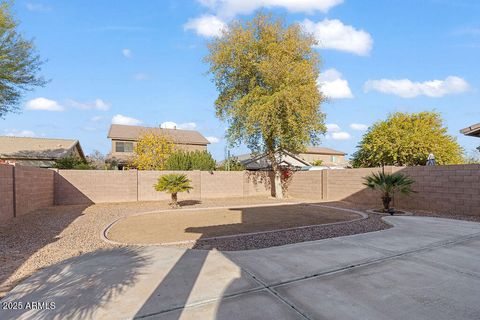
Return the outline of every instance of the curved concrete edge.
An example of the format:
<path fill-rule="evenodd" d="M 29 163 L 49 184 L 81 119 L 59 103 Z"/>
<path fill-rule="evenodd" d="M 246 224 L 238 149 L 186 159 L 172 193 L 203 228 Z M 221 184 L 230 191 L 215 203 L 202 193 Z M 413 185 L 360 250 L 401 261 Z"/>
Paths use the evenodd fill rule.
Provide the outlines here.
<path fill-rule="evenodd" d="M 360 218 L 347 221 L 343 221 L 325 224 L 318 224 L 295 227 L 247 233 L 206 238 L 202 238 L 202 240 L 210 240 L 235 238 L 260 234 L 267 234 L 277 232 L 296 230 L 322 226 L 327 226 L 351 223 L 369 218 L 367 213 L 357 210 L 318 204 L 313 204 L 302 202 L 289 202 L 287 203 L 273 204 L 276 205 L 282 205 L 289 204 L 287 205 L 301 204 L 321 207 L 358 214 Z M 190 240 L 162 243 L 149 243 L 145 244 L 139 243 L 126 243 L 113 240 L 108 237 L 109 230 L 118 222 L 126 218 L 143 215 L 174 211 L 175 209 L 171 209 L 167 210 L 164 210 L 140 213 L 118 218 L 113 221 L 102 230 L 99 237 L 104 241 L 110 244 L 122 246 L 141 246 L 139 247 L 158 246 L 169 247 L 178 245 L 194 243 L 199 240 Z M 183 210 L 193 211 L 207 209 L 207 210 L 222 209 L 230 209 L 246 207 L 247 206 L 234 206 L 230 207 L 219 207 L 197 208 L 189 208 Z M 270 206 L 272 205 L 260 205 L 248 206 L 251 207 L 259 207 Z M 191 249 L 194 250 L 205 250 L 203 249 Z M 392 227 L 392 224 L 385 222 Z M 259 249 L 250 249 L 254 251 Z M 232 250 L 233 253 L 238 250 Z"/>
<path fill-rule="evenodd" d="M 399 210 L 404 213 L 400 214 L 394 214 L 392 215 L 388 213 L 383 213 L 375 211 L 375 209 L 369 209 L 365 211 L 372 214 L 375 214 L 383 216 L 413 216 L 414 214 L 412 212 L 404 210 Z"/>

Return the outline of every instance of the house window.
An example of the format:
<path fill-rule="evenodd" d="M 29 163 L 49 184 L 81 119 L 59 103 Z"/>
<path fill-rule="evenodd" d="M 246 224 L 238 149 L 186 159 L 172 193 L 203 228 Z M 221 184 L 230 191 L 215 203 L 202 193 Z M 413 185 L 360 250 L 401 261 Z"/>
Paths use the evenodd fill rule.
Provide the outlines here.
<path fill-rule="evenodd" d="M 115 147 L 116 145 L 115 151 L 118 152 L 133 152 L 133 142 L 116 142 Z"/>
<path fill-rule="evenodd" d="M 331 158 L 331 162 L 336 163 L 337 161 L 337 160 L 336 156 L 332 155 Z"/>

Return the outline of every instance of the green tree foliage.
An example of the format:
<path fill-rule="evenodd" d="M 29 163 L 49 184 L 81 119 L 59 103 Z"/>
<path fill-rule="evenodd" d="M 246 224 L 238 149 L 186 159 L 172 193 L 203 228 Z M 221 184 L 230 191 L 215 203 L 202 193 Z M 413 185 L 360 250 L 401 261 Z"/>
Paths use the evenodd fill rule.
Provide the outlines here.
<path fill-rule="evenodd" d="M 312 166 L 322 166 L 323 164 L 323 160 L 322 160 L 318 159 L 320 160 L 315 160 L 311 162 Z"/>
<path fill-rule="evenodd" d="M 408 195 L 413 192 L 412 187 L 414 181 L 404 174 L 400 173 L 396 173 L 392 174 L 380 172 L 378 173 L 372 173 L 370 176 L 364 177 L 364 185 L 365 185 L 372 189 L 380 191 L 383 205 L 383 211 L 393 214 L 393 211 L 390 210 L 390 203 L 395 193 L 399 193 L 401 194 Z"/>
<path fill-rule="evenodd" d="M 18 110 L 18 106 L 24 92 L 32 89 L 36 86 L 42 86 L 46 83 L 42 77 L 38 76 L 42 62 L 36 52 L 32 41 L 25 40 L 17 30 L 18 24 L 13 18 L 10 12 L 10 4 L 7 2 L 0 2 L 0 118 L 4 117 L 6 113 Z"/>
<path fill-rule="evenodd" d="M 236 158 L 234 157 L 224 161 L 217 169 L 217 170 L 224 171 L 241 171 L 245 170 L 245 169 L 244 165 Z"/>
<path fill-rule="evenodd" d="M 418 113 L 395 113 L 389 116 L 387 120 L 378 122 L 371 126 L 368 131 L 363 137 L 356 151 L 353 156 L 352 163 L 354 167 L 373 167 L 385 165 L 411 166 L 420 165 L 425 165 L 428 157 L 429 153 L 433 153 L 437 164 L 457 164 L 462 162 L 462 149 L 453 136 L 447 135 L 447 128 L 443 124 L 440 114 L 433 112 L 422 112 Z"/>
<path fill-rule="evenodd" d="M 227 138 L 232 146 L 243 142 L 254 152 L 266 152 L 272 164 L 276 194 L 280 199 L 283 195 L 280 185 L 280 171 L 275 154 L 275 150 L 284 150 L 294 153 L 302 152 L 307 144 L 318 143 L 321 135 L 325 132 L 324 116 L 319 107 L 323 99 L 317 87 L 316 81 L 319 74 L 319 55 L 311 48 L 316 42 L 313 36 L 303 32 L 298 24 L 285 26 L 283 20 L 259 13 L 252 20 L 244 22 L 234 22 L 221 36 L 214 39 L 208 45 L 209 53 L 204 59 L 209 65 L 209 71 L 213 76 L 219 95 L 215 102 L 217 116 L 228 123 Z"/>
<path fill-rule="evenodd" d="M 67 169 L 86 170 L 90 170 L 95 169 L 95 165 L 92 164 L 84 160 L 77 156 L 70 156 L 62 158 L 56 160 L 54 166 L 55 168 L 60 169 Z"/>
<path fill-rule="evenodd" d="M 177 208 L 179 207 L 177 194 L 180 192 L 187 192 L 194 188 L 190 185 L 190 181 L 185 174 L 168 174 L 160 177 L 154 187 L 156 191 L 163 191 L 167 192 L 171 194 L 171 201 L 170 206 L 173 208 Z"/>
<path fill-rule="evenodd" d="M 215 170 L 216 162 L 208 151 L 186 151 L 178 150 L 170 155 L 166 161 L 165 170 L 196 170 L 211 171 Z"/>

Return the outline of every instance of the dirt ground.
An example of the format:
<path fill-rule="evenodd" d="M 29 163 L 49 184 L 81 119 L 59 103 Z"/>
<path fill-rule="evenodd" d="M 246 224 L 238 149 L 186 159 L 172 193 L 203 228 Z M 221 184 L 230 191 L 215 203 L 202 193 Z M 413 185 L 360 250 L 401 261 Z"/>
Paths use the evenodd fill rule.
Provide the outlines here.
<path fill-rule="evenodd" d="M 131 244 L 159 244 L 242 234 L 291 228 L 310 225 L 319 225 L 352 220 L 362 218 L 359 214 L 305 204 L 289 204 L 255 207 L 248 207 L 225 209 L 208 209 L 160 212 L 127 217 L 116 222 L 109 230 L 107 237 L 114 241 Z"/>
<path fill-rule="evenodd" d="M 57 206 L 35 211 L 0 224 L 0 298 L 20 281 L 37 270 L 76 256 L 101 249 L 110 248 L 116 246 L 102 241 L 100 234 L 108 224 L 119 218 L 140 213 L 169 209 L 168 201 L 153 202 L 107 203 L 87 206 L 83 205 Z M 180 201 L 184 208 L 195 208 L 278 203 L 276 199 L 264 197 L 250 197 L 243 198 L 207 199 L 200 201 Z M 282 202 L 296 201 L 297 200 L 285 200 Z"/>

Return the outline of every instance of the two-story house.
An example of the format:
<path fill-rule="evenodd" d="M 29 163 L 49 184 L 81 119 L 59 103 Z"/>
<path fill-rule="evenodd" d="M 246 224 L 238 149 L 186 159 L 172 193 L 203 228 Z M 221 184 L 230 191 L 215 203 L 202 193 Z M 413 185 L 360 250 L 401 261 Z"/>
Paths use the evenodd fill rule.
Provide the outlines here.
<path fill-rule="evenodd" d="M 109 162 L 115 162 L 120 170 L 132 158 L 135 145 L 143 133 L 151 131 L 160 135 L 165 135 L 172 139 L 176 149 L 190 151 L 202 151 L 207 150 L 207 146 L 210 142 L 201 134 L 197 131 L 192 130 L 170 129 L 136 126 L 112 124 L 108 133 L 108 138 L 111 139 L 111 152 L 108 158 Z"/>

